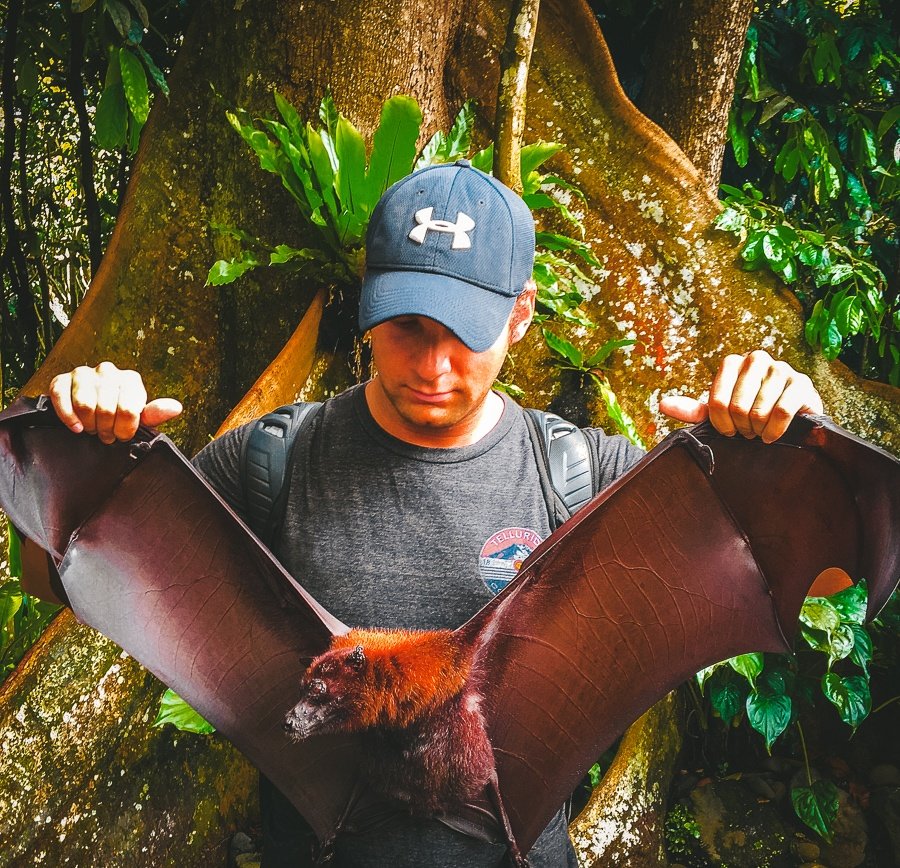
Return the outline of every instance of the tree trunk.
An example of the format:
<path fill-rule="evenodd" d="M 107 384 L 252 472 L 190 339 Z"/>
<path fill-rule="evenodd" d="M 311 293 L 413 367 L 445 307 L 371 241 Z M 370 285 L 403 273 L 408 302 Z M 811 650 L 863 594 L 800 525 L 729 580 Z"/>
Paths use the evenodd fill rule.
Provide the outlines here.
<path fill-rule="evenodd" d="M 510 9 L 502 0 L 463 2 L 309 0 L 304 4 L 211 1 L 198 6 L 171 79 L 171 101 L 158 100 L 146 129 L 128 195 L 110 245 L 84 303 L 27 392 L 43 391 L 54 373 L 105 357 L 143 370 L 151 393 L 182 396 L 187 412 L 171 430 L 186 452 L 198 449 L 287 338 L 314 289 L 264 273 L 222 290 L 201 286 L 210 263 L 233 252 L 229 242 L 209 231 L 209 221 L 236 225 L 271 241 L 303 245 L 288 195 L 259 170 L 224 120 L 224 108 L 240 104 L 257 114 L 272 114 L 270 88 L 279 88 L 309 118 L 328 83 L 338 105 L 368 136 L 384 97 L 410 92 L 425 110 L 423 138 L 447 123 L 462 97 L 478 96 L 488 118 L 497 92 L 497 59 Z M 874 400 L 842 366 L 829 365 L 804 346 L 799 312 L 773 279 L 740 271 L 732 239 L 709 227 L 718 207 L 701 176 L 674 143 L 623 98 L 594 18 L 584 4 L 544 0 L 531 69 L 527 139 L 558 137 L 570 145 L 557 170 L 584 188 L 586 235 L 605 267 L 594 276 L 600 289 L 589 305 L 599 327 L 588 344 L 633 332 L 641 344 L 618 363 L 610 380 L 650 440 L 668 429 L 655 407 L 662 391 L 700 392 L 722 353 L 766 344 L 815 378 L 835 416 L 864 436 L 896 449 L 900 422 L 895 390 Z M 125 839 L 138 864 L 205 865 L 241 810 L 250 811 L 247 766 L 215 739 L 146 731 L 160 687 L 129 660 L 119 664 L 115 702 L 107 698 L 116 649 L 63 615 L 46 634 L 0 696 L 0 790 L 16 795 L 0 804 L 0 838 L 16 843 L 19 865 L 46 861 L 99 862 Z M 515 378 L 533 406 L 545 406 L 559 388 L 545 348 L 535 333 L 516 356 Z M 305 397 L 339 388 L 348 376 L 341 356 L 319 354 Z M 125 735 L 128 759 L 112 762 L 99 748 L 117 744 Z M 191 816 L 196 801 L 203 806 L 196 824 Z M 89 722 L 77 714 L 100 708 Z M 74 833 L 84 823 L 87 839 Z M 73 792 L 64 782 L 82 782 Z"/>
<path fill-rule="evenodd" d="M 678 691 L 673 691 L 640 718 L 625 734 L 613 763 L 582 812 L 570 825 L 570 834 L 582 868 L 645 868 L 668 865 L 664 847 L 664 825 L 669 785 L 682 744 Z"/>
<path fill-rule="evenodd" d="M 638 103 L 639 108 L 671 136 L 704 177 L 713 195 L 717 193 L 727 135 L 727 123 L 746 34 L 754 6 L 753 0 L 668 0 L 662 11 L 657 40 L 651 53 L 655 61 L 647 75 Z"/>

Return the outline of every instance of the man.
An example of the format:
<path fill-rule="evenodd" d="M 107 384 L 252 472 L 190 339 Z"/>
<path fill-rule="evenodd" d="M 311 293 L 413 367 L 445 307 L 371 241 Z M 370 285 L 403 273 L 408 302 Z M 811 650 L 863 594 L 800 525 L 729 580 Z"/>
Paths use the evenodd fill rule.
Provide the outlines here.
<path fill-rule="evenodd" d="M 326 402 L 295 451 L 283 533 L 273 548 L 285 565 L 324 606 L 349 625 L 436 628 L 458 626 L 497 592 L 497 570 L 507 580 L 515 574 L 515 562 L 552 531 L 522 409 L 492 388 L 509 347 L 523 337 L 534 315 L 534 224 L 528 208 L 513 192 L 462 159 L 453 165 L 429 167 L 399 182 L 385 193 L 372 215 L 367 238 L 367 268 L 361 296 L 360 327 L 370 332 L 376 377 Z M 797 411 L 822 412 L 822 403 L 808 378 L 761 352 L 725 358 L 711 387 L 709 402 L 669 399 L 661 409 L 684 421 L 697 421 L 707 415 L 723 434 L 777 440 Z M 155 426 L 177 415 L 182 407 L 170 398 L 148 402 L 139 374 L 104 363 L 55 377 L 50 392 L 58 414 L 73 431 L 96 433 L 105 443 L 131 438 L 139 422 Z M 335 865 L 498 866 L 505 846 L 468 837 L 436 821 L 401 816 L 374 831 L 342 834 L 335 843 Z M 265 837 L 264 866 L 296 865 L 304 846 L 304 823 L 281 795 L 264 782 L 261 791 Z M 239 472 L 243 428 L 208 444 L 194 462 L 237 512 L 246 514 Z M 596 454 L 602 488 L 638 461 L 641 452 L 623 438 L 590 428 L 585 433 Z M 534 867 L 575 865 L 562 810 L 550 823 L 529 854 Z"/>

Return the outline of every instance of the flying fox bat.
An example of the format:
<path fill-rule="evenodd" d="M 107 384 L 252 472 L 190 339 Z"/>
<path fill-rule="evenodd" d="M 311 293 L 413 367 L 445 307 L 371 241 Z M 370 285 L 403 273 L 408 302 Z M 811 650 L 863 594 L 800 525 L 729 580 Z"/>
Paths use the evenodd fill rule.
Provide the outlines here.
<path fill-rule="evenodd" d="M 321 842 L 374 821 L 384 800 L 372 793 L 371 738 L 393 745 L 399 758 L 383 776 L 390 780 L 404 757 L 414 762 L 415 738 L 429 728 L 478 747 L 475 761 L 437 761 L 440 784 L 423 783 L 443 821 L 476 835 L 509 841 L 511 852 L 525 853 L 599 754 L 647 707 L 702 667 L 746 651 L 788 651 L 805 594 L 818 573 L 833 566 L 869 583 L 868 617 L 874 617 L 895 589 L 900 571 L 900 462 L 822 417 L 799 417 L 774 445 L 721 436 L 707 423 L 675 432 L 538 547 L 509 585 L 456 631 L 400 648 L 374 630 L 354 632 L 326 611 L 283 568 L 165 436 L 142 428 L 131 442 L 108 445 L 64 429 L 45 398 L 19 400 L 0 415 L 0 505 L 23 535 L 45 549 L 55 564 L 75 615 L 116 642 L 189 702 L 273 781 L 305 817 Z M 330 705 L 321 701 L 335 683 L 345 684 L 351 670 L 372 677 Z M 444 715 L 452 707 L 467 713 L 463 722 Z M 436 687 L 427 697 L 418 688 L 428 679 Z"/>

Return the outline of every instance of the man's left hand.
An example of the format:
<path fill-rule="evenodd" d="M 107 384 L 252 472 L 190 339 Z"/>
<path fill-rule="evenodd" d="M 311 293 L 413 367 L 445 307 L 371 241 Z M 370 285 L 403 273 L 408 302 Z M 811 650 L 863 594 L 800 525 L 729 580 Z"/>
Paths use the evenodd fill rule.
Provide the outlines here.
<path fill-rule="evenodd" d="M 823 414 L 822 400 L 808 376 L 795 370 L 785 362 L 775 360 L 765 351 L 758 350 L 742 355 L 729 355 L 724 358 L 714 379 L 706 403 L 691 398 L 672 396 L 660 400 L 660 410 L 667 415 L 684 422 L 698 422 L 708 418 L 716 429 L 727 437 L 739 433 L 749 439 L 759 436 L 767 443 L 778 439 L 787 429 L 794 416 L 800 412 Z"/>

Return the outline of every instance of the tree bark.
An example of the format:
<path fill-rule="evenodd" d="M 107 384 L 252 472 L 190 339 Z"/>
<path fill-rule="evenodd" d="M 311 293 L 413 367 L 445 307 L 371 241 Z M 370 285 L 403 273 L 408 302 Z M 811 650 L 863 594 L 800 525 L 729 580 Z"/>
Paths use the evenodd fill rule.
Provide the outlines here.
<path fill-rule="evenodd" d="M 105 357 L 144 371 L 150 393 L 182 396 L 187 410 L 172 432 L 187 453 L 199 448 L 284 342 L 316 289 L 261 272 L 224 291 L 201 286 L 210 263 L 233 252 L 229 241 L 208 232 L 209 221 L 237 225 L 274 242 L 304 243 L 287 194 L 254 166 L 242 143 L 224 123 L 224 108 L 240 104 L 256 114 L 272 114 L 270 88 L 277 87 L 310 119 L 327 83 L 340 107 L 369 136 L 383 99 L 396 92 L 412 93 L 424 108 L 423 139 L 444 125 L 463 97 L 478 96 L 489 123 L 498 83 L 497 60 L 510 10 L 503 0 L 441 2 L 312 0 L 302 5 L 213 0 L 199 5 L 170 80 L 171 101 L 157 101 L 148 123 L 119 223 L 85 301 L 27 391 L 44 391 L 54 373 Z M 668 430 L 656 407 L 662 391 L 700 392 L 723 352 L 766 345 L 814 376 L 835 416 L 861 434 L 896 450 L 900 427 L 896 390 L 873 400 L 841 366 L 829 365 L 804 346 L 800 313 L 772 278 L 742 272 L 731 237 L 710 228 L 718 207 L 702 177 L 673 142 L 623 98 L 594 18 L 584 4 L 544 0 L 529 80 L 529 139 L 559 137 L 570 146 L 555 168 L 586 191 L 585 233 L 604 265 L 594 276 L 599 289 L 589 305 L 599 327 L 586 342 L 592 345 L 633 332 L 640 345 L 620 360 L 609 379 L 649 440 Z M 0 791 L 19 794 L 0 805 L 0 838 L 17 843 L 20 864 L 33 864 L 43 849 L 54 863 L 99 861 L 124 839 L 140 864 L 208 865 L 209 848 L 217 847 L 250 797 L 246 765 L 232 754 L 216 772 L 216 740 L 185 736 L 140 736 L 160 687 L 125 660 L 116 674 L 117 703 L 105 700 L 116 650 L 66 616 L 56 622 L 0 696 L 0 739 L 9 745 L 0 755 Z M 526 389 L 528 404 L 544 407 L 559 388 L 546 349 L 535 333 L 516 356 L 515 380 Z M 318 355 L 304 398 L 335 390 L 347 382 L 345 359 L 328 353 Z M 90 746 L 114 744 L 122 737 L 132 749 L 126 762 L 116 763 Z M 158 768 L 166 770 L 139 800 L 130 788 Z M 90 827 L 90 842 L 73 834 L 69 810 Z M 96 707 L 101 713 L 70 727 L 72 712 Z M 189 816 L 198 797 L 204 805 L 199 826 Z M 191 789 L 202 776 L 212 798 Z M 176 737 L 185 756 L 172 761 Z M 67 779 L 82 782 L 73 792 L 63 784 Z"/>
<path fill-rule="evenodd" d="M 668 865 L 664 844 L 664 826 L 669 785 L 682 744 L 680 701 L 678 691 L 673 691 L 640 718 L 625 734 L 613 763 L 582 812 L 570 825 L 570 833 L 581 868 L 646 868 Z"/>
<path fill-rule="evenodd" d="M 734 93 L 735 81 L 754 4 L 751 0 L 668 0 L 662 10 L 658 37 L 652 51 L 654 64 L 648 71 L 637 106 L 669 134 L 704 177 L 713 195 L 717 193 L 727 135 L 728 117 Z"/>

